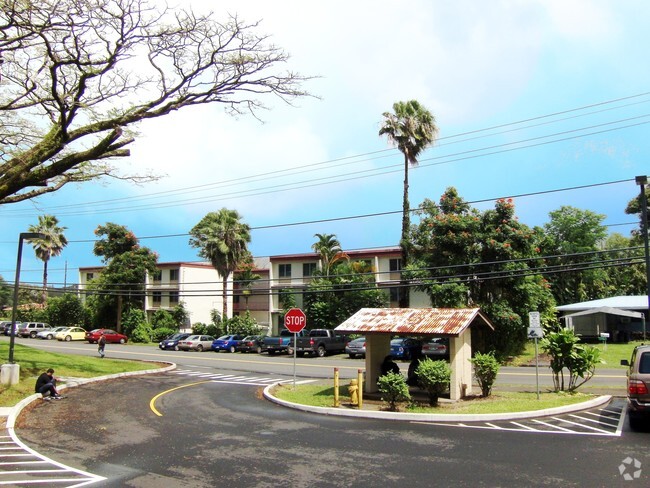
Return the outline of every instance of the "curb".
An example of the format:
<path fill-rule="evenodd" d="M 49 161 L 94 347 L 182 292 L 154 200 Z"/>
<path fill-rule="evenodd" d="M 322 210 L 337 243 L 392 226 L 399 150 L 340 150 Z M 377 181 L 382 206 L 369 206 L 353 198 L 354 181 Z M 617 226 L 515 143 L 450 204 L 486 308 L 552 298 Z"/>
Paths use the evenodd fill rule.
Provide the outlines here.
<path fill-rule="evenodd" d="M 612 399 L 612 395 L 603 395 L 581 403 L 539 410 L 521 412 L 486 414 L 431 414 L 360 410 L 352 410 L 330 407 L 320 407 L 297 404 L 280 399 L 271 394 L 271 390 L 281 383 L 275 383 L 265 388 L 263 394 L 266 399 L 281 406 L 307 412 L 327 415 L 362 418 L 370 418 L 386 420 L 428 422 L 472 422 L 522 419 L 568 413 L 593 408 L 607 403 Z"/>
<path fill-rule="evenodd" d="M 90 383 L 123 377 L 143 375 L 165 372 L 176 369 L 177 365 L 169 362 L 167 367 L 148 370 L 136 371 L 106 375 L 97 377 L 78 379 L 66 382 L 66 384 L 59 387 L 60 391 L 68 388 L 75 387 Z M 0 409 L 0 416 L 7 416 L 6 428 L 10 430 L 14 429 L 16 419 L 22 410 L 34 401 L 44 398 L 40 393 L 36 393 L 24 399 L 14 406 L 5 408 L 9 410 L 6 414 L 4 409 Z M 165 363 L 162 361 L 150 361 L 157 363 Z"/>

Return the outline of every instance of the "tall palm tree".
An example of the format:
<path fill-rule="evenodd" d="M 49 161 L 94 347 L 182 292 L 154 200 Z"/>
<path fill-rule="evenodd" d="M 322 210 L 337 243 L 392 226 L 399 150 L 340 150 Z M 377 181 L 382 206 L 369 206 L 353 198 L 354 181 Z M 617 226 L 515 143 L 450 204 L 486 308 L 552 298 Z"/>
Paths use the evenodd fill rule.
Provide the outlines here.
<path fill-rule="evenodd" d="M 222 316 L 224 320 L 228 318 L 227 294 L 227 284 L 229 276 L 235 271 L 242 261 L 249 256 L 247 245 L 251 241 L 249 225 L 241 222 L 241 217 L 237 211 L 223 208 L 217 212 L 209 212 L 190 232 L 190 245 L 199 249 L 199 255 L 209 261 L 222 277 L 222 295 L 223 299 Z"/>
<path fill-rule="evenodd" d="M 383 113 L 383 123 L 379 131 L 379 135 L 386 135 L 389 141 L 395 145 L 404 156 L 403 210 L 401 238 L 402 256 L 402 269 L 408 264 L 409 257 L 408 234 L 410 226 L 410 207 L 408 194 L 409 186 L 408 172 L 410 165 L 417 166 L 419 156 L 423 150 L 434 143 L 439 131 L 433 115 L 416 100 L 411 100 L 406 102 L 397 102 L 393 104 L 393 113 L 389 112 Z M 400 295 L 400 307 L 408 307 L 409 296 L 408 287 L 403 286 Z"/>
<path fill-rule="evenodd" d="M 58 219 L 54 216 L 46 214 L 38 217 L 38 224 L 29 226 L 28 231 L 44 235 L 38 238 L 34 238 L 29 240 L 33 247 L 37 258 L 44 262 L 43 283 L 43 290 L 42 299 L 44 304 L 47 298 L 47 291 L 48 263 L 51 257 L 55 257 L 60 255 L 63 249 L 68 243 L 64 233 L 67 228 L 58 225 Z"/>
<path fill-rule="evenodd" d="M 348 256 L 342 251 L 340 243 L 334 234 L 320 234 L 318 233 L 313 236 L 319 239 L 311 246 L 313 251 L 320 255 L 323 275 L 328 276 L 331 268 L 336 262 L 348 259 Z"/>

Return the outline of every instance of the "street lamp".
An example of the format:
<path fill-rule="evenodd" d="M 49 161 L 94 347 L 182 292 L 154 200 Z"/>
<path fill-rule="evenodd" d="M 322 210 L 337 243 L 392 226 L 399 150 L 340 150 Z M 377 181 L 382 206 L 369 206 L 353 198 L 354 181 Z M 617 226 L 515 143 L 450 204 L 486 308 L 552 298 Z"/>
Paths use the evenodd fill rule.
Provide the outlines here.
<path fill-rule="evenodd" d="M 20 233 L 19 238 L 14 288 L 11 331 L 10 336 L 10 342 L 8 364 L 2 365 L 2 370 L 0 374 L 2 384 L 14 384 L 18 383 L 19 375 L 19 365 L 14 363 L 14 350 L 16 329 L 16 325 L 19 285 L 23 240 L 28 239 L 42 238 L 47 237 L 41 233 Z"/>
<path fill-rule="evenodd" d="M 646 280 L 648 299 L 648 318 L 650 318 L 650 252 L 648 230 L 648 215 L 647 211 L 648 203 L 645 190 L 645 186 L 647 183 L 647 176 L 644 175 L 635 177 L 636 182 L 640 187 L 641 225 L 641 230 L 643 235 L 645 255 Z M 646 340 L 646 331 L 644 326 L 643 335 L 643 339 Z"/>

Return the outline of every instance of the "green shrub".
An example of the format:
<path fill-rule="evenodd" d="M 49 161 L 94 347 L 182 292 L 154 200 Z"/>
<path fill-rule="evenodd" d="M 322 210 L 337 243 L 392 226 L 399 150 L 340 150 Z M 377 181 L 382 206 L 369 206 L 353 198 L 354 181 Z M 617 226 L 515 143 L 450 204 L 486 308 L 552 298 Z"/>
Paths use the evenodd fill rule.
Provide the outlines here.
<path fill-rule="evenodd" d="M 442 360 L 434 361 L 428 358 L 424 358 L 416 369 L 416 373 L 420 387 L 428 392 L 430 406 L 437 406 L 439 396 L 446 392 L 450 384 L 451 374 L 451 370 L 447 362 Z"/>
<path fill-rule="evenodd" d="M 574 391 L 593 377 L 596 365 L 600 362 L 600 352 L 596 347 L 579 344 L 580 339 L 571 329 L 563 329 L 559 331 L 548 333 L 540 342 L 541 349 L 550 356 L 550 365 L 553 375 L 555 391 Z M 569 377 L 568 385 L 565 385 L 564 371 L 568 371 Z"/>
<path fill-rule="evenodd" d="M 408 401 L 411 399 L 408 387 L 404 376 L 398 373 L 389 372 L 385 375 L 379 377 L 377 382 L 382 401 L 387 402 L 390 411 L 396 411 L 398 403 Z"/>
<path fill-rule="evenodd" d="M 499 367 L 499 363 L 492 352 L 484 354 L 477 352 L 474 357 L 470 361 L 474 367 L 474 374 L 481 389 L 482 396 L 487 398 L 490 394 L 498 373 Z"/>
<path fill-rule="evenodd" d="M 154 328 L 151 333 L 153 342 L 159 342 L 174 334 L 178 332 L 178 330 L 171 328 Z"/>
<path fill-rule="evenodd" d="M 152 333 L 153 329 L 151 327 L 148 323 L 144 322 L 135 327 L 131 333 L 130 340 L 135 343 L 148 343 L 152 341 Z"/>

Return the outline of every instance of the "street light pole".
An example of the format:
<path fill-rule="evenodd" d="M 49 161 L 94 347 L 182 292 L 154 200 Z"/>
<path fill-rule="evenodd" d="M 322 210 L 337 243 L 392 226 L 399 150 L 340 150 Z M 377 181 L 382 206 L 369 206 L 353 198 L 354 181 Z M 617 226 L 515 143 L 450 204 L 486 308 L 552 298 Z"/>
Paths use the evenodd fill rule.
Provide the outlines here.
<path fill-rule="evenodd" d="M 650 320 L 650 251 L 648 229 L 648 210 L 647 212 L 648 203 L 645 190 L 645 186 L 647 183 L 647 176 L 645 175 L 635 177 L 636 182 L 640 187 L 641 225 L 641 229 L 643 236 L 645 255 L 646 280 L 648 300 L 648 317 Z M 643 339 L 646 340 L 646 331 L 644 326 L 643 335 Z"/>
<path fill-rule="evenodd" d="M 19 289 L 20 272 L 22 255 L 23 240 L 28 239 L 41 238 L 46 236 L 40 233 L 20 233 L 19 238 L 16 269 L 15 276 L 12 313 L 12 321 L 10 339 L 9 357 L 7 361 L 11 364 L 14 364 L 14 346 L 15 342 L 17 310 Z"/>

